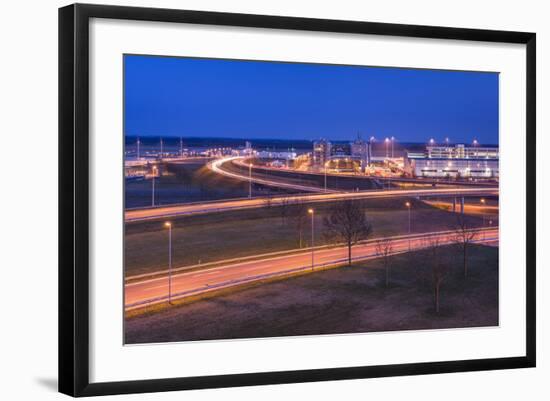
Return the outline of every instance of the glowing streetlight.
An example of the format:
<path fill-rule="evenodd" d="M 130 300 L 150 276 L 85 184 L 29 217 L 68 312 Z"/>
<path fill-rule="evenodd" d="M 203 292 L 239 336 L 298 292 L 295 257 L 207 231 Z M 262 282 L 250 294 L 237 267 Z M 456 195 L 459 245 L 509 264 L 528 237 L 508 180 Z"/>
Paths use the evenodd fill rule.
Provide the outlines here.
<path fill-rule="evenodd" d="M 482 227 L 485 228 L 486 217 L 485 215 L 485 211 L 483 208 L 482 213 L 482 220 L 483 222 Z M 480 203 L 484 206 L 486 205 L 486 201 L 485 198 L 480 198 Z M 483 231 L 483 239 L 485 239 L 485 231 Z"/>
<path fill-rule="evenodd" d="M 386 158 L 390 157 L 389 156 L 388 147 L 390 140 L 387 136 L 384 141 L 385 142 L 386 154 Z"/>
<path fill-rule="evenodd" d="M 251 175 L 252 167 L 252 163 L 249 163 L 249 197 L 248 195 L 249 199 L 252 197 L 252 179 Z"/>
<path fill-rule="evenodd" d="M 328 161 L 324 163 L 324 192 L 327 192 L 327 167 Z"/>
<path fill-rule="evenodd" d="M 394 157 L 394 144 L 395 138 L 393 135 L 391 138 L 391 156 L 393 160 Z"/>
<path fill-rule="evenodd" d="M 405 204 L 408 210 L 408 232 L 409 236 L 408 241 L 408 247 L 409 253 L 411 250 L 411 241 L 410 237 L 411 233 L 411 204 L 408 200 Z"/>
<path fill-rule="evenodd" d="M 169 277 L 168 284 L 168 301 L 171 305 L 172 301 L 172 248 L 172 226 L 171 222 L 165 222 L 164 226 L 168 228 L 169 237 L 168 250 Z"/>
<path fill-rule="evenodd" d="M 163 140 L 161 136 L 160 141 L 160 157 L 162 160 L 163 154 Z"/>
<path fill-rule="evenodd" d="M 314 268 L 314 209 L 310 208 L 309 210 L 308 208 L 308 212 L 311 216 L 311 265 L 312 271 Z"/>
<path fill-rule="evenodd" d="M 435 145 L 435 141 L 432 137 L 429 141 L 430 146 L 434 146 Z"/>
<path fill-rule="evenodd" d="M 157 169 L 156 165 L 155 167 L 154 165 L 152 168 L 152 205 L 154 208 L 155 204 L 155 180 Z"/>
<path fill-rule="evenodd" d="M 137 159 L 139 162 L 140 158 L 140 139 L 141 138 L 137 137 Z"/>

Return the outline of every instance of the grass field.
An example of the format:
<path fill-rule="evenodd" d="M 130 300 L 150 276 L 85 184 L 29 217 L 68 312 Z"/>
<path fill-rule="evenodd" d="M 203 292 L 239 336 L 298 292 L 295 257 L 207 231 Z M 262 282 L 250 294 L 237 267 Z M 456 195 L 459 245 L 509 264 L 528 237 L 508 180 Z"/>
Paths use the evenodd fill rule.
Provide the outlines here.
<path fill-rule="evenodd" d="M 173 224 L 172 242 L 173 248 L 173 266 L 178 267 L 278 251 L 297 249 L 300 245 L 300 235 L 294 217 L 282 218 L 280 208 L 273 207 L 246 211 L 180 218 L 172 220 Z M 126 225 L 125 246 L 125 273 L 127 277 L 168 269 L 168 234 L 161 221 L 157 222 L 134 223 Z M 408 233 L 408 212 L 403 206 L 404 200 L 395 200 L 381 201 L 370 201 L 367 213 L 373 227 L 373 237 L 403 234 Z M 413 202 L 413 210 L 411 216 L 411 232 L 421 232 L 451 229 L 456 222 L 456 215 L 418 202 Z M 329 206 L 325 204 L 314 205 L 316 212 L 316 232 L 315 245 L 325 244 L 322 234 L 322 220 Z M 310 223 L 309 218 L 305 221 L 302 233 L 302 246 L 308 246 L 310 242 Z M 468 216 L 468 224 L 472 227 L 483 225 L 481 217 Z"/>
<path fill-rule="evenodd" d="M 160 312 L 141 315 L 126 319 L 125 343 L 138 343 L 308 335 L 389 331 L 491 326 L 498 325 L 498 247 L 472 246 L 469 259 L 469 275 L 467 279 L 463 277 L 459 254 L 452 245 L 441 248 L 448 271 L 441 286 L 441 308 L 439 313 L 435 313 L 431 280 L 431 261 L 429 253 L 424 251 L 403 254 L 391 257 L 391 284 L 387 289 L 384 280 L 385 274 L 380 259 L 354 265 L 300 276 L 233 292 L 229 294 L 178 306 Z"/>

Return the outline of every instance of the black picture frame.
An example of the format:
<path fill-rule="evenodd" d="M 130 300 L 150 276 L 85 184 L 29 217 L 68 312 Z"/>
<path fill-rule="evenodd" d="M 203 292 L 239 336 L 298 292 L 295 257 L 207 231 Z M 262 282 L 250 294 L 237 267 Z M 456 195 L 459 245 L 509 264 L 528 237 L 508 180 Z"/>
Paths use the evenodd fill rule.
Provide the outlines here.
<path fill-rule="evenodd" d="M 274 16 L 98 5 L 74 4 L 59 9 L 59 342 L 59 391 L 72 396 L 84 396 L 196 389 L 380 377 L 534 367 L 536 362 L 536 330 L 535 299 L 536 263 L 535 259 L 536 229 L 535 203 L 536 37 L 534 33 L 393 24 Z M 355 367 L 159 379 L 116 382 L 90 383 L 89 378 L 89 183 L 88 175 L 89 171 L 89 74 L 89 23 L 91 18 L 98 18 L 282 29 L 410 37 L 526 44 L 526 139 L 527 151 L 526 270 L 526 355 L 518 357 Z"/>

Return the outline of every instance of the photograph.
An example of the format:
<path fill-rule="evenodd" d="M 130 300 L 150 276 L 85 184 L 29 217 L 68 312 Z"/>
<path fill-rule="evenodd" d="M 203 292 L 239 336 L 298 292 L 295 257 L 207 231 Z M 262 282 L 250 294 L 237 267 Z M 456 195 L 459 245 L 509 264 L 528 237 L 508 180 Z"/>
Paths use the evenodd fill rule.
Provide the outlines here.
<path fill-rule="evenodd" d="M 123 274 L 124 278 L 124 345 L 195 341 L 227 340 L 427 330 L 499 327 L 499 72 L 446 70 L 380 66 L 187 57 L 169 55 L 123 54 L 123 76 L 124 206 Z"/>

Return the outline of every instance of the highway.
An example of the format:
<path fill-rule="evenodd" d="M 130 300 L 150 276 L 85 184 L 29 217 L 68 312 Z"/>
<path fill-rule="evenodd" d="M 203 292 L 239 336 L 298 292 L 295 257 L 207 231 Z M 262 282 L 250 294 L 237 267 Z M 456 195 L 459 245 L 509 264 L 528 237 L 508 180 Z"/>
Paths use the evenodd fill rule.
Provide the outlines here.
<path fill-rule="evenodd" d="M 319 192 L 326 193 L 324 192 L 337 193 L 341 191 L 329 190 L 325 191 L 324 189 L 317 186 L 311 186 L 299 184 L 289 183 L 279 180 L 270 180 L 263 178 L 259 178 L 252 175 L 251 176 L 240 174 L 223 169 L 223 164 L 234 161 L 242 161 L 243 157 L 239 156 L 237 157 L 230 157 L 219 159 L 210 163 L 207 165 L 209 169 L 218 174 L 231 178 L 247 182 L 251 181 L 254 183 L 274 187 L 286 189 L 297 190 L 303 192 Z"/>
<path fill-rule="evenodd" d="M 239 286 L 256 281 L 281 276 L 312 269 L 311 260 L 311 249 L 303 249 L 291 254 L 250 261 L 238 262 L 202 270 L 180 273 L 172 275 L 172 295 L 174 299 L 203 294 L 214 290 Z M 164 276 L 125 284 L 125 309 L 130 310 L 167 301 L 168 297 L 168 276 Z M 448 244 L 454 242 L 456 234 L 450 231 L 392 237 L 393 254 L 406 252 L 410 249 L 415 250 L 428 246 L 430 240 L 437 238 L 441 244 Z M 347 249 L 344 245 L 330 248 L 322 247 L 315 249 L 314 254 L 315 265 L 313 270 L 319 270 L 325 267 L 347 263 Z M 371 240 L 364 243 L 355 245 L 352 250 L 353 261 L 372 259 L 378 257 L 376 249 L 376 240 Z M 474 241 L 482 243 L 493 243 L 499 239 L 498 227 L 487 229 L 477 229 Z"/>
<path fill-rule="evenodd" d="M 455 181 L 443 178 L 437 179 L 423 177 L 417 178 L 395 177 L 390 177 L 371 175 L 363 175 L 351 173 L 336 173 L 328 171 L 326 174 L 321 171 L 298 170 L 288 169 L 284 169 L 262 165 L 253 165 L 252 168 L 258 172 L 263 171 L 295 173 L 302 175 L 334 177 L 339 178 L 348 178 L 372 180 L 387 182 L 408 184 L 429 185 L 456 186 L 473 186 L 498 187 L 498 182 L 468 181 Z M 243 157 L 230 158 L 232 162 L 244 168 L 248 167 Z M 249 180 L 247 176 L 241 175 L 237 177 L 241 180 Z M 218 165 L 218 170 L 222 170 L 222 164 L 230 160 L 225 159 L 222 163 Z M 318 191 L 320 187 L 311 187 L 312 191 L 315 189 Z M 278 181 L 273 181 L 272 184 L 274 184 Z"/>
<path fill-rule="evenodd" d="M 135 209 L 126 209 L 125 214 L 125 222 L 129 223 L 149 220 L 164 219 L 185 215 L 191 215 L 241 210 L 265 207 L 268 201 L 271 206 L 276 206 L 286 202 L 302 202 L 313 203 L 326 202 L 350 199 L 377 199 L 403 197 L 430 197 L 483 196 L 498 195 L 498 188 L 490 187 L 488 188 L 451 188 L 417 189 L 377 190 L 354 192 L 325 193 L 321 194 L 303 194 L 272 197 L 268 199 L 264 197 L 252 198 L 245 198 L 174 205 Z"/>

